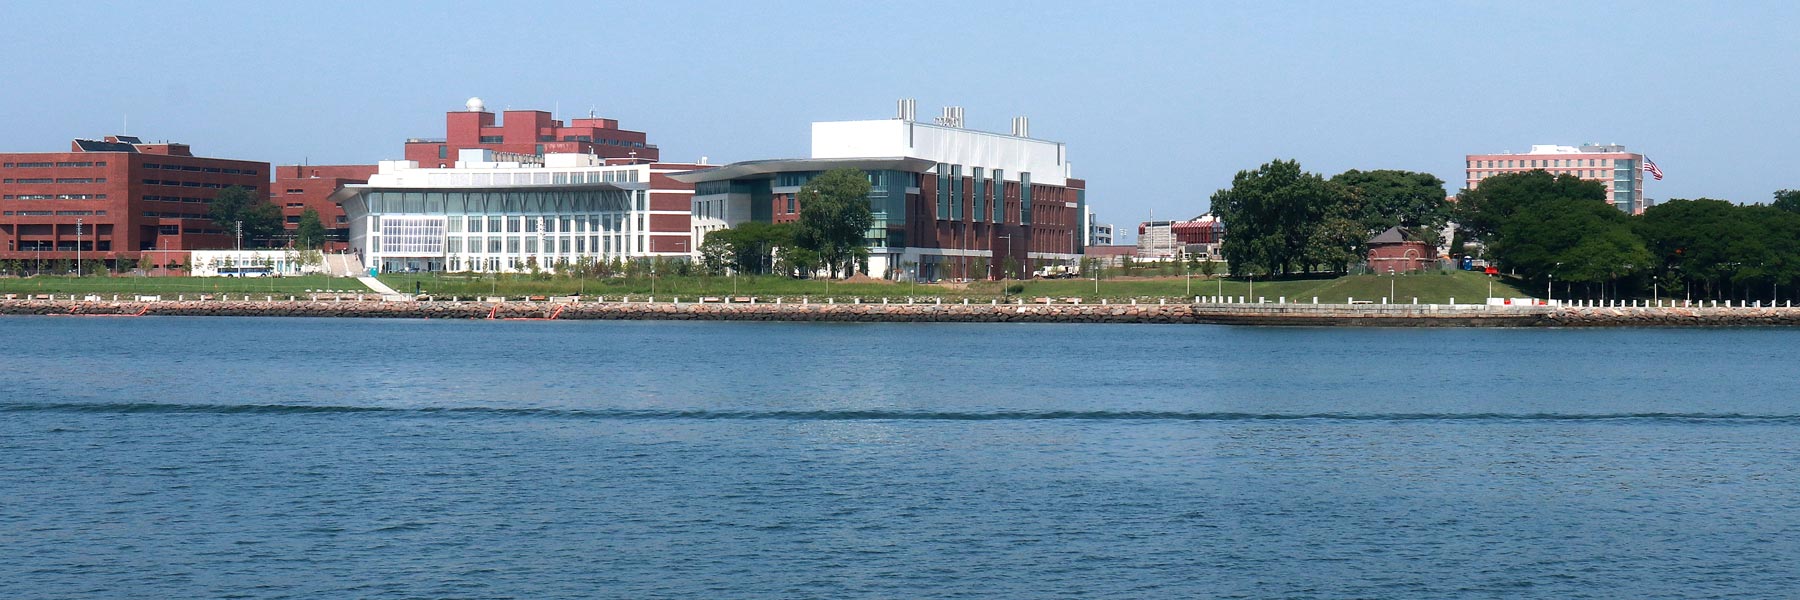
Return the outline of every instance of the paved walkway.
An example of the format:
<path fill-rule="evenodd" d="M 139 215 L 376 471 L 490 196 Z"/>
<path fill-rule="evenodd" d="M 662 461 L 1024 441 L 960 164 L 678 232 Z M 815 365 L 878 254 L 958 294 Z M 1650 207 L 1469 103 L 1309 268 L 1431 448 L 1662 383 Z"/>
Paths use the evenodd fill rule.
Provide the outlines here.
<path fill-rule="evenodd" d="M 364 285 L 370 289 L 385 296 L 403 296 L 401 293 L 381 282 L 376 277 L 363 276 L 356 278 Z"/>

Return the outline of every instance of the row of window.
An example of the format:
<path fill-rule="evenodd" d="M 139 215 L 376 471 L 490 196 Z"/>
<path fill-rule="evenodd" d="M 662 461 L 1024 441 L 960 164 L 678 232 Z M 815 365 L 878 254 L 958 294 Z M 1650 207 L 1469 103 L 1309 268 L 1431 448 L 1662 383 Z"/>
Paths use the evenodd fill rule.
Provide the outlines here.
<path fill-rule="evenodd" d="M 170 212 L 148 211 L 143 211 L 141 216 L 151 218 L 164 218 L 187 219 L 208 219 L 209 217 L 205 214 L 190 213 Z"/>
<path fill-rule="evenodd" d="M 8 178 L 6 179 L 0 179 L 0 183 L 11 184 L 74 184 L 107 183 L 107 178 L 22 178 L 16 179 Z"/>
<path fill-rule="evenodd" d="M 613 236 L 576 236 L 544 237 L 495 236 L 485 237 L 475 236 L 471 237 L 451 237 L 446 239 L 446 253 L 451 254 L 539 254 L 540 239 L 544 254 L 586 254 L 591 247 L 595 252 L 612 253 L 616 244 L 622 252 L 628 238 L 617 238 Z"/>
<path fill-rule="evenodd" d="M 142 168 L 149 169 L 156 169 L 178 171 L 198 172 L 232 174 L 257 175 L 258 171 L 254 169 L 203 167 L 187 165 L 165 164 L 145 163 Z"/>
<path fill-rule="evenodd" d="M 450 216 L 446 218 L 446 230 L 452 233 L 480 233 L 484 232 L 531 233 L 543 232 L 558 233 L 618 232 L 630 222 L 623 215 L 615 213 L 574 217 L 547 216 L 543 217 L 493 216 L 486 217 L 476 216 Z M 643 229 L 643 215 L 638 215 L 638 228 Z"/>
<path fill-rule="evenodd" d="M 8 194 L 0 197 L 7 200 L 83 200 L 106 199 L 108 194 L 20 194 L 16 195 Z"/>
<path fill-rule="evenodd" d="M 408 226 L 394 229 L 392 233 L 371 237 L 369 243 L 371 251 L 391 255 L 410 255 L 425 256 L 469 254 L 581 254 L 596 253 L 607 254 L 633 252 L 631 241 L 636 240 L 635 251 L 642 252 L 645 245 L 645 236 L 566 236 L 538 238 L 533 236 L 441 237 L 432 235 L 432 229 Z"/>
<path fill-rule="evenodd" d="M 639 172 L 633 169 L 615 169 L 602 171 L 541 171 L 506 173 L 434 173 L 428 175 L 428 185 L 435 187 L 483 187 L 493 185 L 559 185 L 601 183 L 631 183 L 639 181 Z"/>
<path fill-rule="evenodd" d="M 54 167 L 63 168 L 106 167 L 107 163 L 103 161 L 89 162 L 36 162 L 14 163 L 5 163 L 1 166 L 5 168 L 50 168 Z"/>
<path fill-rule="evenodd" d="M 93 211 L 81 210 L 75 211 L 3 211 L 3 216 L 107 216 L 107 210 L 97 210 Z"/>
<path fill-rule="evenodd" d="M 154 185 L 174 187 L 183 187 L 217 189 L 222 189 L 232 187 L 245 187 L 232 184 L 206 183 L 198 182 L 188 182 L 173 180 L 166 180 L 144 179 L 140 181 L 145 185 Z M 254 194 L 257 190 L 253 187 L 247 187 L 245 188 Z"/>
<path fill-rule="evenodd" d="M 173 202 L 184 203 L 207 203 L 206 199 L 195 197 L 165 196 L 155 195 L 146 195 L 141 197 L 145 201 Z"/>
<path fill-rule="evenodd" d="M 1468 168 L 1472 169 L 1483 168 L 1558 168 L 1583 167 L 1611 167 L 1615 162 L 1611 159 L 1603 159 L 1590 158 L 1586 159 L 1533 159 L 1529 160 L 1517 159 L 1468 161 Z"/>
<path fill-rule="evenodd" d="M 1633 171 L 1595 170 L 1583 169 L 1568 170 L 1549 169 L 1545 170 L 1553 175 L 1573 175 L 1580 178 L 1610 183 L 1616 179 L 1623 183 L 1632 179 Z M 1475 171 L 1469 176 L 1473 179 L 1478 181 L 1486 178 L 1509 173 L 1516 173 L 1516 171 Z"/>

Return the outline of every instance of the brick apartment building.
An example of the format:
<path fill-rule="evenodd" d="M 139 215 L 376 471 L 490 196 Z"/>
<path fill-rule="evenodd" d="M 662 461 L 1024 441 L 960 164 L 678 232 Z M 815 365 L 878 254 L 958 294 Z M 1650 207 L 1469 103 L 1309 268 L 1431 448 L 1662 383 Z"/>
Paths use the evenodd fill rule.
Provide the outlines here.
<path fill-rule="evenodd" d="M 67 152 L 0 153 L 0 259 L 75 260 L 102 260 L 115 267 L 121 259 L 139 260 L 148 252 L 232 247 L 235 235 L 208 220 L 210 202 L 221 190 L 238 185 L 259 197 L 268 189 L 269 163 L 194 156 L 188 144 L 148 143 L 131 136 L 108 136 L 101 140 L 74 139 Z"/>

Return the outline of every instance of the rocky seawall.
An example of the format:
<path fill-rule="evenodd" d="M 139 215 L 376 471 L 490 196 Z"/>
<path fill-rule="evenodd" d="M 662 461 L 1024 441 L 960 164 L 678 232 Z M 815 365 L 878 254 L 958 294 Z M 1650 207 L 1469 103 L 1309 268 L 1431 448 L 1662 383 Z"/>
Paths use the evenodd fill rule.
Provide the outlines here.
<path fill-rule="evenodd" d="M 714 303 L 554 301 L 525 302 L 325 300 L 83 301 L 61 300 L 0 300 L 0 315 L 92 316 L 97 317 L 177 316 L 329 317 L 512 320 L 676 320 L 894 322 L 1176 323 L 1300 326 L 1507 327 L 1709 327 L 1800 326 L 1800 308 L 1701 307 L 1681 308 L 1632 307 L 1626 308 L 1448 305 L 1177 304 L 1092 304 L 778 303 L 766 302 Z"/>

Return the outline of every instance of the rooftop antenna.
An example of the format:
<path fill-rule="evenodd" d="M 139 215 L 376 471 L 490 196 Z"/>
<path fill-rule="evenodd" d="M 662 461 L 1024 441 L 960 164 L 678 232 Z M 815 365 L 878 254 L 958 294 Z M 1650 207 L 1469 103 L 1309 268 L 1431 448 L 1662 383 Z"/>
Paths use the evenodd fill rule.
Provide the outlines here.
<path fill-rule="evenodd" d="M 128 130 L 128 113 L 124 113 L 126 114 L 122 114 L 122 125 L 120 135 L 129 135 Z"/>
<path fill-rule="evenodd" d="M 596 111 L 597 105 L 591 105 L 590 110 L 588 114 L 589 119 L 595 118 Z"/>

